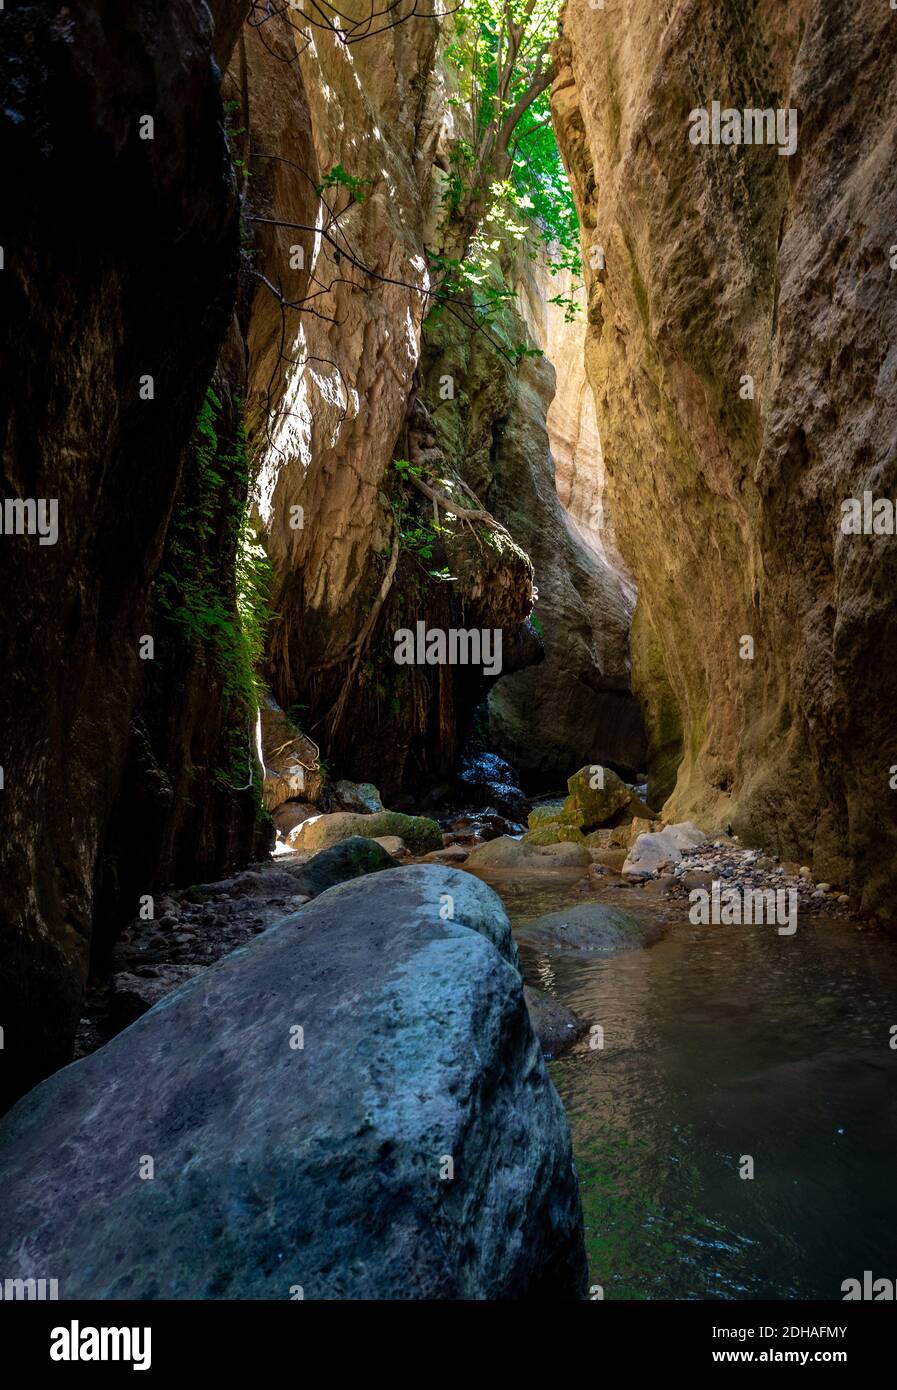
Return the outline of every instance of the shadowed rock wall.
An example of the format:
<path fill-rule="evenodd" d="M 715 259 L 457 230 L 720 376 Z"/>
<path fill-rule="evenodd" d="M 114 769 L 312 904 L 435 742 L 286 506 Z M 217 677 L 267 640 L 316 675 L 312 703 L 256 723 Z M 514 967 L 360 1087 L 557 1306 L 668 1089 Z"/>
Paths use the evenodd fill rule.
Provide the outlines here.
<path fill-rule="evenodd" d="M 897 223 L 897 24 L 888 7 L 869 0 L 794 4 L 618 3 L 594 10 L 576 0 L 565 13 L 553 99 L 554 116 L 588 246 L 602 246 L 607 264 L 589 268 L 588 372 L 595 395 L 617 538 L 640 592 L 633 642 L 636 687 L 647 713 L 652 751 L 652 796 L 668 796 L 667 815 L 737 828 L 746 838 L 812 865 L 814 876 L 847 885 L 866 909 L 891 917 L 897 827 L 888 770 L 897 762 L 894 536 L 842 535 L 841 502 L 866 490 L 894 497 L 897 430 L 897 298 L 891 261 Z M 689 113 L 714 101 L 736 108 L 796 108 L 800 122 L 797 153 L 783 158 L 775 147 L 691 144 Z M 753 659 L 744 659 L 742 637 L 753 638 Z"/>

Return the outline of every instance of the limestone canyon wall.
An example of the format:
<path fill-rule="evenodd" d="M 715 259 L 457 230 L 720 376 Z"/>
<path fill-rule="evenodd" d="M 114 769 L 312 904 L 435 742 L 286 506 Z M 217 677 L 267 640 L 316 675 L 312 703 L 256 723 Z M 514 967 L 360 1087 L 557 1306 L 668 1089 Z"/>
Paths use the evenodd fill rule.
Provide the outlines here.
<path fill-rule="evenodd" d="M 650 725 L 653 789 L 668 797 L 667 814 L 733 826 L 746 837 L 813 866 L 814 876 L 843 883 L 866 910 L 891 919 L 897 827 L 889 778 L 897 753 L 893 535 L 842 535 L 842 500 L 895 494 L 897 293 L 891 263 L 897 228 L 897 18 L 874 0 L 804 0 L 787 6 L 758 0 L 722 5 L 701 0 L 662 4 L 608 0 L 601 10 L 570 0 L 558 46 L 553 114 L 581 216 L 585 246 L 604 249 L 588 268 L 588 373 L 594 391 L 617 539 L 639 588 L 634 640 L 635 681 Z M 691 144 L 689 114 L 718 100 L 724 107 L 796 109 L 800 125 L 796 153 L 784 158 L 774 146 Z"/>
<path fill-rule="evenodd" d="M 421 19 L 386 30 L 374 40 L 346 47 L 320 31 L 307 44 L 287 16 L 279 16 L 259 30 L 248 24 L 230 79 L 248 128 L 247 164 L 251 172 L 248 225 L 259 283 L 250 320 L 250 439 L 258 454 L 258 517 L 275 570 L 275 618 L 267 672 L 275 695 L 325 749 L 331 764 L 354 778 L 374 780 L 387 797 L 450 772 L 472 712 L 487 688 L 481 676 L 467 669 L 398 667 L 394 660 L 394 631 L 422 620 L 430 627 L 497 626 L 516 634 L 531 608 L 531 567 L 521 552 L 478 552 L 467 537 L 452 559 L 462 579 L 457 588 L 435 582 L 399 532 L 413 529 L 414 512 L 391 463 L 409 454 L 422 321 L 429 281 L 424 249 L 424 225 L 439 112 L 439 86 L 433 80 L 438 27 Z"/>
<path fill-rule="evenodd" d="M 538 592 L 535 614 L 545 658 L 499 681 L 489 696 L 488 730 L 491 747 L 507 758 L 533 788 L 563 786 L 574 768 L 589 763 L 613 764 L 634 777 L 644 758 L 644 734 L 640 710 L 630 691 L 629 633 L 633 592 L 604 551 L 605 534 L 612 547 L 612 533 L 603 526 L 600 448 L 582 357 L 584 323 L 563 324 L 564 312 L 546 303 L 558 290 L 542 265 L 509 252 L 495 271 L 502 283 L 517 289 L 517 300 L 502 311 L 502 337 L 545 353 L 511 364 L 482 333 L 461 330 L 454 320 L 427 334 L 423 377 L 442 446 L 478 498 L 506 525 L 533 559 Z M 457 385 L 454 399 L 440 401 L 437 385 L 448 377 Z M 564 507 L 558 492 L 562 486 L 577 511 Z M 555 360 L 563 373 L 560 396 Z"/>
<path fill-rule="evenodd" d="M 426 362 L 419 360 L 430 278 L 425 250 L 439 247 L 439 176 L 460 121 L 432 23 L 410 22 L 348 49 L 318 31 L 307 45 L 284 14 L 259 27 L 248 23 L 228 75 L 228 92 L 248 133 L 240 151 L 250 171 L 246 228 L 257 286 L 250 318 L 250 438 L 258 454 L 257 513 L 276 576 L 268 674 L 276 698 L 324 748 L 329 762 L 347 776 L 373 780 L 390 800 L 450 776 L 477 706 L 492 689 L 493 738 L 528 778 L 556 785 L 585 760 L 610 761 L 634 771 L 642 755 L 642 720 L 629 691 L 628 627 L 631 595 L 592 543 L 600 485 L 592 496 L 588 448 L 578 450 L 583 527 L 558 503 L 545 418 L 556 384 L 548 363 L 509 370 L 484 339 L 476 344 L 454 318 L 448 334 L 458 395 L 451 409 L 441 407 L 433 377 L 443 344 L 434 336 Z M 414 547 L 415 528 L 433 516 L 431 504 L 402 485 L 393 460 L 437 457 L 442 468 L 468 484 L 518 545 L 495 545 L 496 532 L 461 526 L 428 553 Z M 422 620 L 431 628 L 502 628 L 504 674 L 497 684 L 466 668 L 400 668 L 393 659 L 393 632 Z M 539 589 L 545 645 L 526 621 L 532 605 L 533 565 Z M 531 281 L 528 292 L 542 332 L 541 284 Z M 585 374 L 578 364 L 577 432 Z"/>

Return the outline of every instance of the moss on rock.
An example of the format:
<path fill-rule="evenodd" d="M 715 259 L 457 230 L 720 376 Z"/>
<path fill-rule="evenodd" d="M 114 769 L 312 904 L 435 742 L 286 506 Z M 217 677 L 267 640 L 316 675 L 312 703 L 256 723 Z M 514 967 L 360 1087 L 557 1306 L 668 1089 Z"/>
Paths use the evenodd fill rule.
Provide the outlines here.
<path fill-rule="evenodd" d="M 443 835 L 437 823 L 425 817 L 409 816 L 398 812 L 385 811 L 369 815 L 346 812 L 324 815 L 304 821 L 291 835 L 290 842 L 293 848 L 315 850 L 324 849 L 350 837 L 358 836 L 374 839 L 386 836 L 398 836 L 413 854 L 423 854 L 443 847 Z"/>

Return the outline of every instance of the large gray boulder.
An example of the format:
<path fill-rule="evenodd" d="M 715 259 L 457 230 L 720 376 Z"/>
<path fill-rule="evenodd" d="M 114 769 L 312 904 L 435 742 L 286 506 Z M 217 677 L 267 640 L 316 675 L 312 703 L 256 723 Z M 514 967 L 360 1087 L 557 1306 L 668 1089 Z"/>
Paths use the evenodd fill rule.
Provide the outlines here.
<path fill-rule="evenodd" d="M 330 890 L 171 994 L 99 1051 L 53 1075 L 19 1102 L 0 1123 L 0 1267 L 7 1278 L 53 1273 L 63 1298 L 284 1299 L 341 1299 L 576 1299 L 584 1294 L 586 1278 L 580 1203 L 566 1120 L 530 1025 L 507 917 L 496 894 L 470 874 L 437 865 L 415 865 L 363 877 Z"/>

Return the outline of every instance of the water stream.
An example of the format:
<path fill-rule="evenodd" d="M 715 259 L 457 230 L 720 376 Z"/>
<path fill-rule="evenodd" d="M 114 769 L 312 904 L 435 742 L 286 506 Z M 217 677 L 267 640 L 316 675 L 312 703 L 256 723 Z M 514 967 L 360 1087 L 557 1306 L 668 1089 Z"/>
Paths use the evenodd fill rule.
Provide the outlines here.
<path fill-rule="evenodd" d="M 605 1031 L 603 1049 L 580 1048 L 551 1064 L 553 1079 L 568 1111 L 581 1183 L 592 1283 L 602 1285 L 605 1298 L 840 1299 L 842 1281 L 864 1274 L 897 1280 L 897 1051 L 890 1049 L 890 1027 L 897 1023 L 897 959 L 893 940 L 850 922 L 803 917 L 794 938 L 779 937 L 771 927 L 693 927 L 683 905 L 664 902 L 640 888 L 602 890 L 600 898 L 662 925 L 666 936 L 658 945 L 605 960 L 585 953 L 521 953 L 526 978 Z M 576 871 L 524 876 L 494 870 L 479 873 L 503 898 L 513 925 L 596 894 Z M 738 1176 L 745 1155 L 753 1157 L 754 1178 Z"/>

